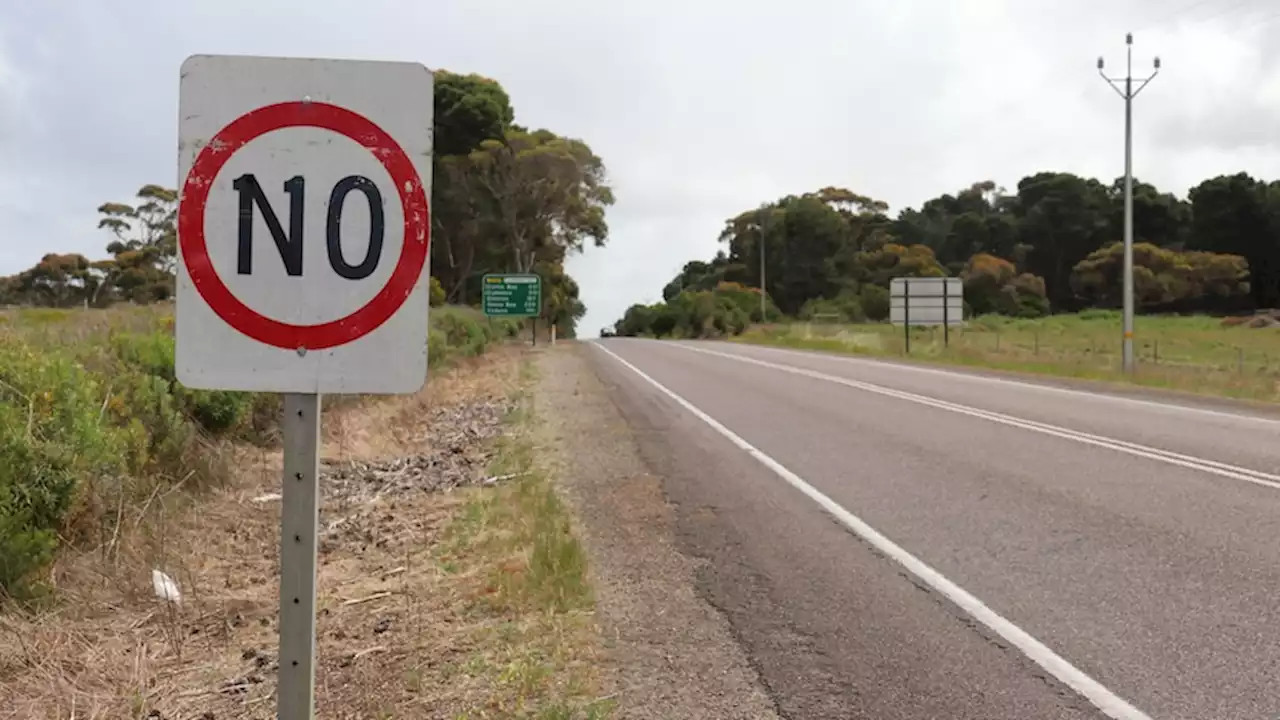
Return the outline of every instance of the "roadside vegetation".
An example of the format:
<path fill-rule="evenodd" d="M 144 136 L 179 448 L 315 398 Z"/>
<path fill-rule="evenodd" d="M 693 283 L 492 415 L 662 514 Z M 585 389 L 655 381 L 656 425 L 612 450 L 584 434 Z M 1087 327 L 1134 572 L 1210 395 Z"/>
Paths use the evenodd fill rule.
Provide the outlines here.
<path fill-rule="evenodd" d="M 710 261 L 692 260 L 664 287 L 662 303 L 632 306 L 605 335 L 659 337 L 739 337 L 746 341 L 887 355 L 905 354 L 903 331 L 888 325 L 890 281 L 899 277 L 960 277 L 964 285 L 966 328 L 953 332 L 950 347 L 943 350 L 941 330 L 914 329 L 911 355 L 941 361 L 1110 380 L 1122 379 L 1119 366 L 1123 209 L 1122 182 L 1106 183 L 1065 173 L 1041 172 L 1023 178 L 1012 193 L 987 180 L 891 215 L 886 203 L 834 186 L 777 200 L 728 219 L 719 238 L 724 247 Z M 1140 181 L 1134 184 L 1135 225 L 1134 270 L 1139 370 L 1133 382 L 1262 400 L 1279 400 L 1280 311 L 1280 259 L 1274 228 L 1280 226 L 1280 182 L 1264 182 L 1242 173 L 1208 179 L 1191 189 L 1184 200 Z M 729 287 L 731 296 L 761 292 L 761 249 L 771 310 L 762 319 L 755 309 L 749 331 L 718 295 Z M 709 322 L 688 308 L 711 308 L 721 316 Z"/>
<path fill-rule="evenodd" d="M 591 720 L 608 717 L 613 702 L 599 693 L 604 670 L 586 557 L 534 435 L 538 422 L 528 391 L 533 378 L 531 358 L 517 346 L 475 340 L 488 332 L 472 311 L 441 307 L 436 314 L 449 351 L 435 363 L 433 381 L 418 395 L 383 398 L 335 398 L 326 409 L 322 455 L 317 641 L 317 703 L 322 713 L 356 717 L 527 718 L 539 720 Z M 202 488 L 172 481 L 190 466 L 159 466 L 165 471 L 117 480 L 144 499 L 106 497 L 96 513 L 68 513 L 50 535 L 64 543 L 53 562 L 21 578 L 26 601 L 10 600 L 0 610 L 0 691 L 22 717 L 274 717 L 280 452 L 269 443 L 249 444 L 230 431 L 216 436 L 191 420 L 189 433 L 212 468 Z M 151 570 L 166 572 L 180 589 L 180 601 L 168 602 L 153 593 Z M 72 508 L 80 508 L 94 476 L 68 478 Z M 145 324 L 117 309 L 117 322 Z M 103 421 L 103 436 L 117 431 L 115 424 Z M 118 372 L 144 373 L 124 364 Z"/>
<path fill-rule="evenodd" d="M 759 289 L 746 287 L 736 283 L 721 282 L 709 290 L 685 291 L 674 294 L 669 301 L 648 306 L 638 305 L 632 306 L 612 330 L 606 329 L 605 335 L 687 338 L 712 338 L 739 335 L 753 322 L 761 322 L 762 314 Z M 781 317 L 771 300 L 765 300 L 764 317 L 769 320 L 777 320 Z"/>
<path fill-rule="evenodd" d="M 61 545 L 97 548 L 110 563 L 122 523 L 147 513 L 157 496 L 200 492 L 224 486 L 231 475 L 230 451 L 238 442 L 266 446 L 275 442 L 279 395 L 187 389 L 174 379 L 172 317 L 167 304 L 102 310 L 20 309 L 0 312 L 0 592 L 20 601 L 37 599 L 50 588 L 44 573 Z M 514 323 L 488 320 L 467 308 L 439 307 L 431 315 L 429 360 L 437 369 L 459 357 L 479 355 L 494 341 L 513 336 L 520 327 Z M 359 398 L 334 398 L 326 408 L 330 412 Z"/>
<path fill-rule="evenodd" d="M 1206 316 L 1172 317 L 1147 316 L 1137 318 L 1135 343 L 1136 369 L 1132 377 L 1121 373 L 1120 343 L 1121 317 L 1117 311 L 1088 311 L 1027 320 L 987 314 L 970 320 L 963 328 L 952 327 L 945 345 L 942 328 L 912 328 L 909 356 L 903 328 L 883 323 L 854 324 L 825 321 L 801 321 L 752 327 L 734 340 L 747 343 L 970 366 L 1085 379 L 1133 383 L 1145 386 L 1260 401 L 1280 402 L 1280 330 L 1274 329 L 1280 323 L 1266 315 L 1240 323 Z"/>

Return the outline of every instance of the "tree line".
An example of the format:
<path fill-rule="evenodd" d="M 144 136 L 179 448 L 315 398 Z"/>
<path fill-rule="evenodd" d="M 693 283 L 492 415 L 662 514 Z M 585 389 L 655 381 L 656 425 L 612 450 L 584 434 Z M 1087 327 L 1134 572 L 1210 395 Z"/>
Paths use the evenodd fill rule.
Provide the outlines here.
<path fill-rule="evenodd" d="M 716 326 L 682 320 L 680 309 L 703 293 L 714 294 L 725 284 L 761 288 L 760 253 L 764 251 L 764 288 L 780 314 L 790 316 L 835 315 L 846 321 L 883 320 L 889 315 L 888 285 L 893 278 L 957 276 L 963 280 L 967 313 L 1034 317 L 1049 313 L 1120 307 L 1123 252 L 1123 177 L 1110 184 L 1068 173 L 1040 172 L 1023 178 L 1012 193 L 987 180 L 890 215 L 888 204 L 842 188 L 829 187 L 764 204 L 728 219 L 719 237 L 722 247 L 710 261 L 690 261 L 664 289 L 662 303 L 632 306 L 609 332 L 622 335 L 659 334 L 643 320 L 674 313 L 676 333 L 717 334 Z M 1206 179 L 1181 198 L 1136 179 L 1133 184 L 1135 305 L 1140 313 L 1231 313 L 1280 306 L 1280 182 L 1268 182 L 1240 173 Z"/>
<path fill-rule="evenodd" d="M 435 72 L 431 268 L 433 301 L 475 305 L 480 301 L 481 277 L 488 272 L 537 272 L 543 277 L 544 319 L 558 324 L 561 335 L 572 336 L 585 310 L 576 282 L 564 270 L 567 255 L 582 251 L 587 244 L 603 247 L 609 234 L 604 212 L 614 200 L 602 160 L 581 140 L 563 137 L 545 129 L 531 130 L 517 124 L 509 95 L 497 81 L 475 74 L 458 74 L 443 70 Z M 141 188 L 132 203 L 110 202 L 100 205 L 98 227 L 111 233 L 106 257 L 92 260 L 80 254 L 48 253 L 29 269 L 0 279 L 0 304 L 57 307 L 104 307 L 121 302 L 145 304 L 170 299 L 174 292 L 177 257 L 176 215 L 178 192 L 151 183 Z"/>

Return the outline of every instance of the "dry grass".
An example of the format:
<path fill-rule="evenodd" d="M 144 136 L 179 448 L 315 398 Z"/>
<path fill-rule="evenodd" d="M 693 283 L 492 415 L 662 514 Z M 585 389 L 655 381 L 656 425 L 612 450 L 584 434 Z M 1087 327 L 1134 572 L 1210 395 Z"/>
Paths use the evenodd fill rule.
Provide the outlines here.
<path fill-rule="evenodd" d="M 425 492 L 406 482 L 371 496 L 357 483 L 333 483 L 326 489 L 317 604 L 317 716 L 336 718 L 603 718 L 606 703 L 594 701 L 596 636 L 582 555 L 565 512 L 539 468 L 523 410 L 503 428 L 475 407 L 505 407 L 528 381 L 518 350 L 499 350 L 444 371 L 421 395 L 340 407 L 326 418 L 324 457 L 339 464 L 427 454 L 428 465 L 452 464 L 457 473 L 515 475 L 515 479 L 449 492 Z M 11 610 L 0 617 L 0 718 L 274 718 L 278 553 L 278 453 L 266 449 L 232 449 L 239 472 L 229 488 L 194 502 L 178 493 L 152 499 L 146 508 L 122 508 L 125 521 L 109 555 L 101 550 L 65 554 L 55 567 L 58 604 L 35 613 Z M 151 568 L 160 568 L 178 580 L 185 596 L 179 608 L 156 599 L 150 587 Z M 499 445 L 485 438 L 506 429 Z M 460 417 L 476 427 L 459 429 Z"/>
<path fill-rule="evenodd" d="M 885 324 L 837 325 L 802 323 L 754 328 L 738 339 L 744 342 L 869 355 L 1115 382 L 1257 401 L 1280 402 L 1280 330 L 1270 328 L 1255 329 L 1224 325 L 1220 319 L 1203 317 L 1138 317 L 1136 324 L 1135 354 L 1138 368 L 1134 376 L 1125 376 L 1120 369 L 1120 323 L 1118 314 L 1097 312 L 1029 320 L 984 317 L 973 320 L 965 329 L 952 329 L 947 346 L 940 328 L 913 329 L 910 355 L 906 355 L 903 329 Z"/>
<path fill-rule="evenodd" d="M 0 340 L 7 336 L 19 337 L 39 346 L 69 346 L 90 344 L 113 332 L 128 332 L 147 333 L 159 328 L 172 328 L 173 306 L 167 302 L 154 305 L 140 306 L 125 304 L 106 309 L 0 308 Z"/>

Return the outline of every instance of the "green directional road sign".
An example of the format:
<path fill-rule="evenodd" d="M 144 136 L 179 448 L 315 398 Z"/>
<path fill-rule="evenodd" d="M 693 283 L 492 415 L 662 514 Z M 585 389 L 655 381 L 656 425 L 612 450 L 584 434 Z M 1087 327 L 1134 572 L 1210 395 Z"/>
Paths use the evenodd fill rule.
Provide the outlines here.
<path fill-rule="evenodd" d="M 482 307 L 485 315 L 493 317 L 535 317 L 540 314 L 542 305 L 541 290 L 541 277 L 535 274 L 485 274 L 482 279 Z"/>

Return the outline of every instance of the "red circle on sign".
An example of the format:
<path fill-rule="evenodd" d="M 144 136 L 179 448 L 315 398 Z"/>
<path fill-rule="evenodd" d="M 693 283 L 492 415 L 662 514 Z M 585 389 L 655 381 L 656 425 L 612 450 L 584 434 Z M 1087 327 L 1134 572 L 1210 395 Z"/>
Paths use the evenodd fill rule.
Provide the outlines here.
<path fill-rule="evenodd" d="M 286 102 L 258 108 L 237 118 L 217 133 L 200 152 L 187 175 L 182 188 L 178 218 L 178 235 L 184 263 L 198 293 L 218 316 L 241 333 L 266 344 L 287 349 L 325 349 L 349 343 L 377 329 L 398 311 L 416 286 L 428 256 L 430 233 L 429 207 L 422 184 L 410 158 L 388 133 L 360 114 L 334 105 L 318 102 Z M 343 318 L 316 325 L 296 325 L 277 321 L 252 310 L 234 295 L 218 275 L 209 256 L 204 229 L 206 204 L 215 178 L 232 155 L 253 140 L 272 131 L 294 127 L 315 127 L 342 134 L 363 146 L 379 160 L 396 186 L 404 214 L 404 242 L 395 269 L 384 287 L 367 304 Z"/>

